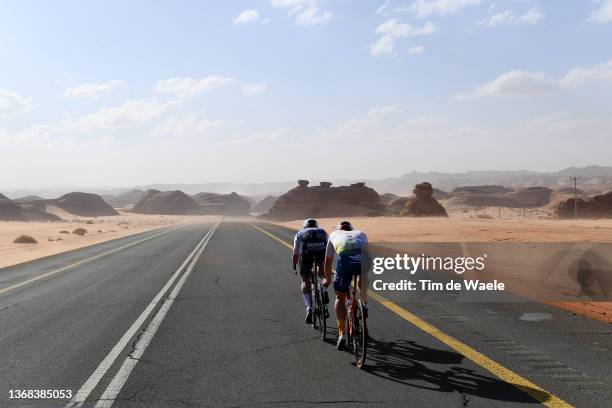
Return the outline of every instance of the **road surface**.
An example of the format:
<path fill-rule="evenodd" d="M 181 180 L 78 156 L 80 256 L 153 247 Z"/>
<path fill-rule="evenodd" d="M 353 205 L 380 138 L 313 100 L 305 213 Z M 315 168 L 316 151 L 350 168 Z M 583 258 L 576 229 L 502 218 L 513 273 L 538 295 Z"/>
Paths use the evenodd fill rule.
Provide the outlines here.
<path fill-rule="evenodd" d="M 273 225 L 226 221 L 151 231 L 0 270 L 0 407 L 225 407 L 312 406 L 325 403 L 334 406 L 427 407 L 569 406 L 606 407 L 612 399 L 610 375 L 612 342 L 610 326 L 528 301 L 442 302 L 404 295 L 379 295 L 370 301 L 370 352 L 365 370 L 357 370 L 349 353 L 336 351 L 332 339 L 323 343 L 313 329 L 303 323 L 304 308 L 298 288 L 298 278 L 290 272 L 290 253 L 285 243 L 291 242 L 293 231 Z M 44 399 L 9 399 L 12 390 L 69 390 L 72 398 Z M 331 335 L 337 334 L 332 311 Z"/>

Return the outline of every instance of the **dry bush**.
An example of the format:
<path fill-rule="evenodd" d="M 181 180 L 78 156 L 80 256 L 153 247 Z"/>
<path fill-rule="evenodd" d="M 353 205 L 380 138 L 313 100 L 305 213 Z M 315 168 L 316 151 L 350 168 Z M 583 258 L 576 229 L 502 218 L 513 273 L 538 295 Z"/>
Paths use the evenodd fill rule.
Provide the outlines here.
<path fill-rule="evenodd" d="M 28 244 L 34 244 L 38 243 L 32 236 L 26 235 L 21 235 L 14 239 L 13 243 Z"/>
<path fill-rule="evenodd" d="M 94 224 L 94 221 L 90 220 L 88 220 L 84 223 L 89 224 Z"/>
<path fill-rule="evenodd" d="M 479 214 L 478 213 L 477 218 L 482 219 L 493 219 L 493 217 L 491 215 L 487 214 Z"/>
<path fill-rule="evenodd" d="M 81 227 L 74 229 L 72 233 L 77 235 L 84 236 L 88 231 L 84 228 L 79 228 Z"/>
<path fill-rule="evenodd" d="M 58 232 L 64 234 L 69 234 L 69 231 L 65 230 L 61 230 L 61 231 Z"/>

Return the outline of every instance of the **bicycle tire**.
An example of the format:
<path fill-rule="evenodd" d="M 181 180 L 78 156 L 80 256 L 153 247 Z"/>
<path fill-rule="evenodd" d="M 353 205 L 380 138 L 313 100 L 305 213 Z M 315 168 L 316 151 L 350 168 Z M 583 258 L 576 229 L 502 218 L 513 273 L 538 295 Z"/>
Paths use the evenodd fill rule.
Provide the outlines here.
<path fill-rule="evenodd" d="M 356 366 L 361 369 L 365 364 L 367 353 L 367 319 L 365 318 L 364 305 L 361 299 L 358 299 L 356 307 L 354 308 L 353 325 L 353 341 L 352 343 Z"/>
<path fill-rule="evenodd" d="M 322 293 L 319 297 L 318 313 L 319 319 L 319 328 L 321 339 L 322 340 L 324 341 L 326 337 L 326 316 L 325 318 L 326 306 L 324 302 L 323 303 L 323 298 Z"/>

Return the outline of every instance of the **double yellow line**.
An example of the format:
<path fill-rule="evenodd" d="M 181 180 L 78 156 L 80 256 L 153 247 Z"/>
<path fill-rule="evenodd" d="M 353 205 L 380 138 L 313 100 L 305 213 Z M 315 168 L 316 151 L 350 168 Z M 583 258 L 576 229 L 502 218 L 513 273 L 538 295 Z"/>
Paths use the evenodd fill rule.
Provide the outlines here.
<path fill-rule="evenodd" d="M 391 301 L 388 300 L 378 293 L 373 291 L 368 292 L 369 297 L 423 331 L 427 333 L 506 382 L 512 385 L 521 391 L 527 394 L 545 406 L 552 408 L 573 408 L 573 406 L 553 394 L 493 360 L 464 343 L 446 333 Z M 256 229 L 288 248 L 293 249 L 293 246 L 282 239 L 256 225 L 250 224 Z"/>

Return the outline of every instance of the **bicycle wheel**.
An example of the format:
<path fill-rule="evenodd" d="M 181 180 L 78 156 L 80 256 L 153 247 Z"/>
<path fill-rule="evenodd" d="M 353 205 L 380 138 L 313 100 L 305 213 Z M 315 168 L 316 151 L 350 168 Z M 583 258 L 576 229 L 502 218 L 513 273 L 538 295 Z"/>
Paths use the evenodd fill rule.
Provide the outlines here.
<path fill-rule="evenodd" d="M 319 319 L 320 310 L 319 305 L 321 296 L 319 291 L 317 287 L 313 284 L 312 299 L 312 321 L 313 327 L 314 329 L 318 329 L 319 325 L 318 326 L 317 322 Z"/>
<path fill-rule="evenodd" d="M 317 317 L 319 320 L 319 329 L 322 341 L 323 340 L 325 340 L 326 334 L 326 316 L 325 318 L 326 306 L 324 302 L 323 303 L 323 298 L 322 294 L 321 294 L 318 299 L 319 301 L 317 307 L 318 311 L 317 313 Z"/>
<path fill-rule="evenodd" d="M 352 350 L 355 355 L 356 366 L 361 369 L 365 363 L 367 351 L 367 325 L 365 317 L 363 303 L 361 299 L 357 299 L 357 304 L 354 310 L 353 323 Z"/>

